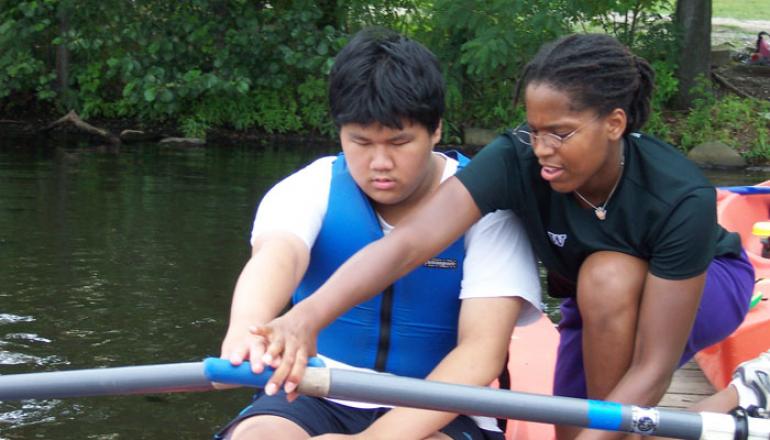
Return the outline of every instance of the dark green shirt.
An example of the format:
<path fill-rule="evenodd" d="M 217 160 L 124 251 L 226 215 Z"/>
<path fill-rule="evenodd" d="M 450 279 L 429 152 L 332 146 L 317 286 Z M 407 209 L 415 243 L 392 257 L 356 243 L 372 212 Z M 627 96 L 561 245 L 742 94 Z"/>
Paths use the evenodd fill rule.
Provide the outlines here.
<path fill-rule="evenodd" d="M 522 143 L 511 133 L 505 133 L 481 150 L 457 176 L 471 194 L 483 214 L 499 209 L 511 209 L 521 218 L 536 253 L 547 269 L 575 282 L 582 262 L 593 252 L 604 250 L 626 253 L 648 261 L 650 273 L 665 279 L 686 279 L 703 273 L 715 256 L 740 255 L 741 243 L 737 234 L 729 233 L 717 224 L 715 189 L 696 166 L 671 146 L 651 137 L 636 133 L 625 137 L 625 164 L 622 177 L 607 207 L 606 220 L 598 220 L 593 209 L 581 207 L 573 193 L 562 194 L 552 190 L 540 174 L 541 168 L 530 146 Z"/>

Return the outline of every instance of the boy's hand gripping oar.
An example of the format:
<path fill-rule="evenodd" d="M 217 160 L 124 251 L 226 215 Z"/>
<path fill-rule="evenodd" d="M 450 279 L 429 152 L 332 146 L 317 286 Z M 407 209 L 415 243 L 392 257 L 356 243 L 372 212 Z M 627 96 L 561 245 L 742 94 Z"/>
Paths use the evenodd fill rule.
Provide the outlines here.
<path fill-rule="evenodd" d="M 314 367 L 308 368 L 298 388 L 299 393 L 313 396 L 370 402 L 387 405 L 416 407 L 457 413 L 570 425 L 590 428 L 687 439 L 726 440 L 731 439 L 766 440 L 770 438 L 770 420 L 711 413 L 700 413 L 624 405 L 616 403 L 515 392 L 482 387 L 452 384 L 375 373 Z M 0 400 L 172 392 L 212 390 L 219 387 L 214 384 L 225 384 L 260 387 L 266 383 L 272 371 L 254 375 L 246 361 L 236 368 L 224 359 L 210 358 L 202 362 L 24 374 L 0 376 Z M 310 364 L 318 365 L 317 359 Z"/>

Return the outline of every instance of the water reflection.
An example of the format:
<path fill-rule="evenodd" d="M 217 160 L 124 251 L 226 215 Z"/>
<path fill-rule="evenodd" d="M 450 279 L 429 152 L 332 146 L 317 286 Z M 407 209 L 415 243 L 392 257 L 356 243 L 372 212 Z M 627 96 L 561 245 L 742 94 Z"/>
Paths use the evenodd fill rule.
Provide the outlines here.
<path fill-rule="evenodd" d="M 0 281 L 0 374 L 69 369 L 190 361 L 217 354 L 226 326 L 232 287 L 248 252 L 248 235 L 255 206 L 262 193 L 282 176 L 312 160 L 319 152 L 302 148 L 175 148 L 152 146 L 124 148 L 114 151 L 91 151 L 41 146 L 22 141 L 0 146 Z M 174 426 L 173 438 L 205 438 L 242 406 L 251 390 L 222 393 L 0 402 L 0 438 L 161 438 L 169 435 L 169 425 Z"/>
<path fill-rule="evenodd" d="M 55 413 L 56 409 L 63 403 L 59 400 L 52 399 L 50 400 L 29 400 L 24 402 L 16 409 L 12 409 L 11 405 L 0 402 L 0 427 L 7 424 L 9 429 L 20 426 L 33 426 L 54 421 L 55 419 L 51 414 Z"/>
<path fill-rule="evenodd" d="M 283 176 L 321 154 L 318 150 L 282 147 L 250 148 L 175 148 L 152 146 L 126 147 L 110 152 L 45 147 L 24 140 L 0 146 L 0 302 L 0 374 L 66 369 L 193 361 L 217 353 L 226 327 L 233 282 L 249 252 L 247 240 L 256 203 L 266 189 Z M 55 438 L 111 439 L 204 438 L 239 409 L 251 391 L 241 390 L 215 393 L 0 402 L 0 439 Z M 716 184 L 748 184 L 767 178 L 767 174 L 710 172 Z"/>
<path fill-rule="evenodd" d="M 4 313 L 0 313 L 0 325 L 13 323 L 18 322 L 31 322 L 35 319 L 31 316 L 21 316 Z"/>

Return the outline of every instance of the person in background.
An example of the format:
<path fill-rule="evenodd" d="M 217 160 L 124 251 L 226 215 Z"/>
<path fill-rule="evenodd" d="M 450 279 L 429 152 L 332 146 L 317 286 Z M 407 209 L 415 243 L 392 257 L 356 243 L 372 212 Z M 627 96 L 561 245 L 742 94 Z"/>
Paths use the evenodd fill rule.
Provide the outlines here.
<path fill-rule="evenodd" d="M 765 65 L 770 64 L 770 34 L 764 31 L 758 32 L 754 53 L 751 54 L 750 60 L 752 64 L 758 64 Z"/>
<path fill-rule="evenodd" d="M 344 261 L 367 244 L 393 232 L 446 180 L 469 161 L 460 155 L 433 151 L 441 136 L 441 120 L 444 109 L 444 84 L 436 57 L 419 43 L 387 30 L 375 28 L 359 31 L 337 56 L 329 78 L 330 112 L 338 128 L 343 155 L 321 158 L 277 184 L 261 200 L 251 235 L 252 254 L 239 277 L 233 296 L 229 325 L 220 354 L 234 365 L 250 360 L 253 371 L 261 373 L 266 348 L 264 339 L 249 332 L 250 327 L 267 323 L 279 315 L 289 302 L 296 307 L 312 299 L 313 293 Z M 498 377 L 504 367 L 514 325 L 540 317 L 540 287 L 533 252 L 520 223 L 510 211 L 499 210 L 483 216 L 423 261 L 379 289 L 369 300 L 345 310 L 318 333 L 318 350 L 326 364 L 338 368 L 360 368 L 455 383 L 486 385 Z M 494 420 L 431 411 L 379 406 L 301 396 L 294 399 L 296 382 L 279 391 L 277 385 L 268 386 L 238 416 L 217 434 L 217 438 L 240 439 L 252 438 L 299 439 L 327 433 L 355 434 L 363 432 L 376 438 L 455 439 L 503 439 Z"/>
<path fill-rule="evenodd" d="M 386 237 L 359 251 L 307 300 L 283 316 L 255 329 L 255 333 L 270 339 L 266 354 L 276 369 L 269 383 L 277 387 L 287 379 L 292 386 L 302 377 L 306 357 L 313 353 L 316 334 L 345 310 L 367 299 L 453 241 L 483 216 L 498 210 L 512 210 L 521 220 L 536 253 L 548 271 L 548 293 L 561 299 L 560 341 L 553 390 L 557 395 L 655 406 L 667 390 L 675 369 L 701 349 L 727 337 L 742 321 L 748 309 L 755 276 L 737 235 L 717 225 L 715 189 L 694 165 L 670 145 L 640 132 L 649 116 L 655 74 L 649 64 L 608 35 L 576 33 L 545 45 L 524 69 L 516 94 L 526 106 L 526 123 L 499 136 Z M 770 362 L 765 355 L 752 364 L 747 364 L 733 386 L 706 403 L 713 410 L 727 410 L 736 405 L 743 385 L 742 404 L 767 406 L 767 384 L 758 383 Z M 556 429 L 560 439 L 616 438 L 623 434 L 561 426 Z"/>

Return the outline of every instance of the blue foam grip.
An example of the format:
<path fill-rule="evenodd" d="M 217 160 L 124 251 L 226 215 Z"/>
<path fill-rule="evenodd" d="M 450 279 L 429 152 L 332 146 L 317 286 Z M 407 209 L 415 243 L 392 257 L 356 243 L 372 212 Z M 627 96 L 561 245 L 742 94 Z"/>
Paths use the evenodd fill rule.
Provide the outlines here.
<path fill-rule="evenodd" d="M 622 420 L 622 405 L 618 403 L 592 400 L 588 400 L 588 427 L 591 428 L 615 431 L 619 431 Z"/>
<path fill-rule="evenodd" d="M 261 388 L 265 385 L 275 370 L 270 367 L 265 367 L 262 373 L 258 374 L 252 373 L 249 361 L 244 361 L 240 366 L 233 366 L 229 360 L 214 357 L 210 357 L 203 360 L 204 375 L 209 381 L 213 382 L 255 387 Z M 308 363 L 308 367 L 326 367 L 321 359 L 312 356 Z"/>

